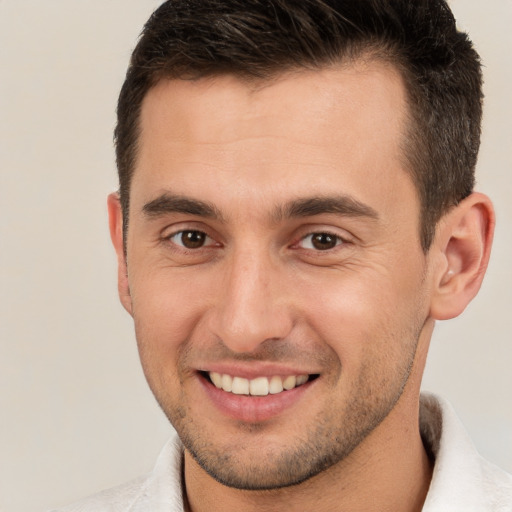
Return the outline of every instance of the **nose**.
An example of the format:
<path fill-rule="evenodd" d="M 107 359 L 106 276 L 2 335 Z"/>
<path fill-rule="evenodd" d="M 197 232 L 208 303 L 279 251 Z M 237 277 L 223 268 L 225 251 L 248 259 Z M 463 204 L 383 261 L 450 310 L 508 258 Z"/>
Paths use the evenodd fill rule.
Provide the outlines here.
<path fill-rule="evenodd" d="M 285 339 L 293 328 L 292 309 L 286 294 L 286 273 L 279 263 L 273 262 L 268 255 L 245 251 L 231 257 L 229 262 L 226 262 L 215 305 L 211 311 L 210 322 L 210 329 L 232 352 L 244 353 L 254 352 L 264 341 Z"/>

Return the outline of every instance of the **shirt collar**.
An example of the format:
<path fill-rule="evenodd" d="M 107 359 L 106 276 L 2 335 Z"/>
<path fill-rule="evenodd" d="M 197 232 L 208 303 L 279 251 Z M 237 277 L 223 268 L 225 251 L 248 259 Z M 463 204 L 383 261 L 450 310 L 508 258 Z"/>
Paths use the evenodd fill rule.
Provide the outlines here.
<path fill-rule="evenodd" d="M 495 510 L 488 505 L 496 495 L 496 483 L 491 476 L 505 482 L 503 498 L 505 501 L 511 485 L 509 476 L 480 457 L 466 432 L 449 403 L 431 394 L 423 393 L 420 402 L 420 430 L 424 444 L 435 460 L 433 475 L 428 494 L 422 512 L 458 511 L 479 512 Z M 183 512 L 182 474 L 183 468 L 183 446 L 175 433 L 163 449 L 151 474 L 146 480 L 134 502 L 127 512 L 161 512 L 166 511 Z"/>

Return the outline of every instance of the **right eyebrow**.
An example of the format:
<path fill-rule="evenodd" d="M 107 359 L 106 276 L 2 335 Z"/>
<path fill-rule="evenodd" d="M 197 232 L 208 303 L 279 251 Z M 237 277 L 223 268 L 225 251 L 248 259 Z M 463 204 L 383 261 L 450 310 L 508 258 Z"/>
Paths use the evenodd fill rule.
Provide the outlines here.
<path fill-rule="evenodd" d="M 172 213 L 179 213 L 186 214 L 213 219 L 222 219 L 222 214 L 215 206 L 210 203 L 182 196 L 169 193 L 164 193 L 142 206 L 142 210 L 147 217 L 152 218 L 161 216 Z"/>

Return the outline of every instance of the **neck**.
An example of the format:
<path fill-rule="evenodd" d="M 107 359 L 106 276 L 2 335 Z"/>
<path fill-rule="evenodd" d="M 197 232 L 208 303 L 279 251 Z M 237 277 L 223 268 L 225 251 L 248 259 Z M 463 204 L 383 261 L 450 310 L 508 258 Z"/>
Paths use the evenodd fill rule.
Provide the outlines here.
<path fill-rule="evenodd" d="M 186 451 L 185 456 L 185 481 L 189 512 L 273 511 L 283 509 L 291 512 L 307 510 L 323 511 L 380 512 L 388 511 L 399 512 L 417 512 L 421 511 L 430 483 L 432 471 L 431 463 L 423 447 L 418 424 L 419 402 L 417 398 L 412 401 L 405 392 L 391 414 L 347 458 L 318 475 L 299 485 L 271 491 L 245 491 L 227 487 L 219 483 L 204 472 Z M 410 414 L 413 406 L 418 414 Z"/>

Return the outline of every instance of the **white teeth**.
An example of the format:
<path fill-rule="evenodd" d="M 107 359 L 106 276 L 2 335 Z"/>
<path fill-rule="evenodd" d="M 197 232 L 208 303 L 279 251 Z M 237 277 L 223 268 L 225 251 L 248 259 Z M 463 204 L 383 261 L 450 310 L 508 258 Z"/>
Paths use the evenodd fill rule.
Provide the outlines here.
<path fill-rule="evenodd" d="M 268 395 L 269 391 L 269 380 L 265 377 L 261 377 L 251 380 L 249 384 L 250 394 L 254 396 L 264 396 Z"/>
<path fill-rule="evenodd" d="M 279 393 L 283 391 L 283 383 L 281 377 L 277 376 L 275 376 L 271 378 L 269 385 L 269 393 L 274 394 L 275 394 Z"/>
<path fill-rule="evenodd" d="M 266 377 L 260 377 L 250 380 L 238 376 L 233 377 L 227 374 L 220 374 L 216 372 L 209 372 L 209 376 L 213 384 L 219 389 L 239 395 L 265 396 L 269 394 L 277 394 L 283 392 L 283 390 L 290 390 L 307 382 L 309 378 L 308 374 L 292 375 L 283 378 L 279 376 L 274 376 L 269 379 Z"/>
<path fill-rule="evenodd" d="M 222 377 L 222 389 L 225 391 L 231 392 L 232 390 L 232 384 L 233 380 L 231 376 L 226 374 L 223 374 Z"/>
<path fill-rule="evenodd" d="M 214 385 L 218 388 L 222 388 L 222 378 L 221 374 L 214 372 L 210 372 L 210 374 L 209 375 Z"/>
<path fill-rule="evenodd" d="M 239 377 L 234 377 L 232 381 L 232 393 L 242 395 L 248 395 L 249 393 L 249 381 L 246 379 Z"/>
<path fill-rule="evenodd" d="M 285 390 L 289 390 L 293 389 L 296 385 L 296 377 L 294 376 L 287 376 L 283 382 L 283 387 Z"/>
<path fill-rule="evenodd" d="M 307 382 L 308 378 L 308 375 L 298 375 L 296 379 L 296 386 L 299 386 Z"/>

